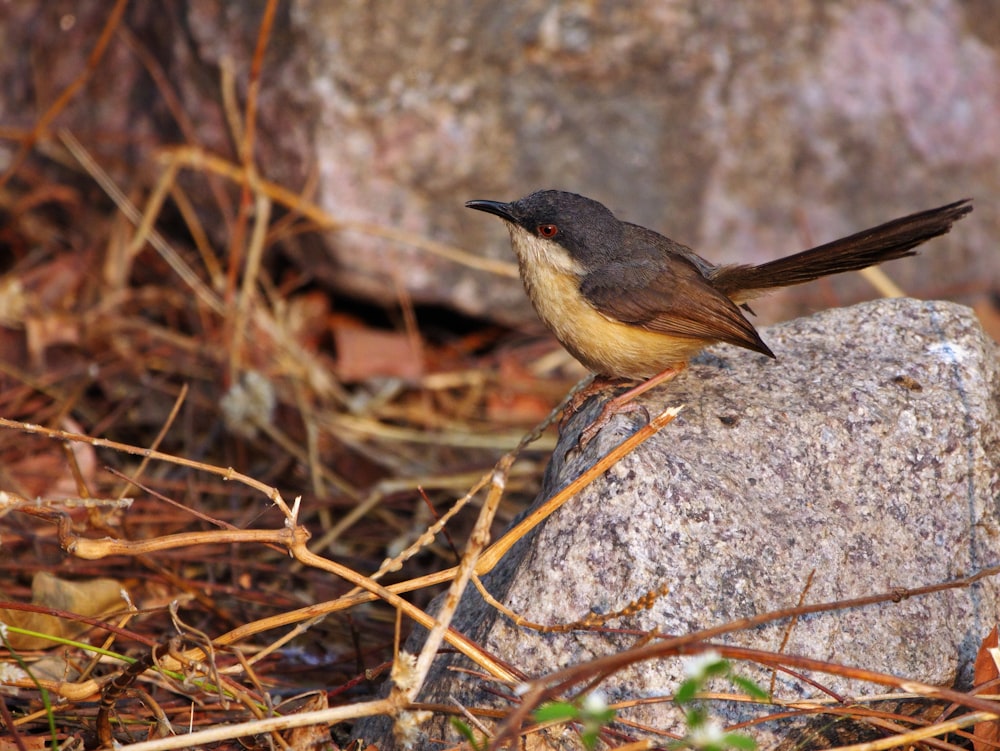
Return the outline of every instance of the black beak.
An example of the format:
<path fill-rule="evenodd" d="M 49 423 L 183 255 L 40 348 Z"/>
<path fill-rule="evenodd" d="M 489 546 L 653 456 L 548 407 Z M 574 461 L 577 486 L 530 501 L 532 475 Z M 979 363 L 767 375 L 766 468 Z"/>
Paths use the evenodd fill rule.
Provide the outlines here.
<path fill-rule="evenodd" d="M 505 220 L 516 223 L 517 221 L 512 212 L 510 204 L 491 200 L 472 200 L 465 203 L 466 207 L 495 215 Z"/>

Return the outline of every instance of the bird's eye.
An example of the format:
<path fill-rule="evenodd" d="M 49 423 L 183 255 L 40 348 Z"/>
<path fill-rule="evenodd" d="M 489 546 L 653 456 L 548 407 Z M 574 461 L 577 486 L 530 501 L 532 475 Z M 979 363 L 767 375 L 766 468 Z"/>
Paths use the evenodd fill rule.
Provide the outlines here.
<path fill-rule="evenodd" d="M 556 224 L 542 224 L 537 226 L 537 232 L 541 237 L 548 238 L 553 238 L 560 232 Z"/>

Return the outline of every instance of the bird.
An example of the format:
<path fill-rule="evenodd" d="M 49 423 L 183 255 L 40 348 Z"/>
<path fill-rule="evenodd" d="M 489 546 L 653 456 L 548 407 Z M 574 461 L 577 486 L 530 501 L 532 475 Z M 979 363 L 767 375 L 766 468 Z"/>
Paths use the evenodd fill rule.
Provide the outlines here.
<path fill-rule="evenodd" d="M 634 398 L 678 375 L 694 355 L 711 344 L 724 342 L 775 358 L 747 317 L 750 301 L 770 291 L 916 254 L 917 245 L 947 232 L 973 209 L 969 198 L 899 218 L 807 250 L 758 265 L 710 263 L 689 247 L 643 226 L 618 219 L 604 204 L 585 196 L 560 190 L 538 190 L 515 201 L 469 200 L 464 206 L 500 217 L 507 226 L 524 288 L 538 316 L 572 356 L 600 378 L 600 382 L 639 381 L 637 385 L 608 401 L 598 418 L 583 433 L 584 444 L 616 413 L 635 409 Z"/>

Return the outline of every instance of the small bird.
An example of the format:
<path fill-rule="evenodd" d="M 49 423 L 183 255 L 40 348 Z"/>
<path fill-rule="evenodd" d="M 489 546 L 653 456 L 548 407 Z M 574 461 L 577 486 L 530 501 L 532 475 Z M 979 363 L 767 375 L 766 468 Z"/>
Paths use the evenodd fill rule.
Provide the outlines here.
<path fill-rule="evenodd" d="M 676 376 L 691 357 L 710 344 L 723 341 L 775 358 L 746 316 L 747 302 L 773 289 L 808 282 L 827 275 L 856 270 L 916 253 L 915 246 L 949 231 L 953 224 L 973 210 L 970 198 L 909 215 L 805 251 L 758 265 L 713 265 L 688 247 L 642 226 L 622 221 L 600 202 L 571 192 L 541 190 L 509 203 L 490 200 L 471 200 L 465 206 L 501 217 L 508 228 L 524 287 L 539 317 L 565 347 L 583 366 L 606 379 L 642 380 L 640 384 L 609 401 L 595 423 L 583 433 L 585 443 L 616 413 L 635 408 L 628 406 L 636 396 Z"/>

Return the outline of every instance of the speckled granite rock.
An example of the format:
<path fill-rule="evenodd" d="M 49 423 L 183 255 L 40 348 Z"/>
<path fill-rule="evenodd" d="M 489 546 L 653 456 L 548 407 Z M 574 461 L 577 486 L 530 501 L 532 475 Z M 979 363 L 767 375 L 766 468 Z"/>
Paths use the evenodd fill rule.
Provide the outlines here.
<path fill-rule="evenodd" d="M 560 188 L 592 195 L 621 216 L 689 245 L 715 263 L 761 262 L 918 210 L 970 195 L 977 200 L 976 221 L 936 245 L 921 263 L 898 263 L 891 274 L 904 289 L 927 296 L 960 290 L 972 299 L 1000 276 L 995 240 L 1000 232 L 1000 127 L 1000 20 L 995 0 L 943 0 L 907 3 L 890 0 L 792 0 L 738 3 L 726 0 L 584 2 L 453 0 L 431 3 L 295 0 L 278 4 L 259 78 L 254 155 L 261 176 L 312 198 L 336 219 L 404 231 L 513 264 L 506 231 L 462 208 L 468 198 L 512 199 L 538 188 Z M 238 163 L 222 93 L 223 70 L 231 71 L 239 111 L 246 99 L 265 4 L 233 0 L 131 3 L 101 62 L 59 114 L 58 127 L 69 130 L 137 201 L 162 175 L 164 147 L 186 142 Z M 400 285 L 415 302 L 441 304 L 508 322 L 535 322 L 518 279 L 478 271 L 409 245 L 360 232 L 282 235 L 276 244 L 314 278 L 352 294 L 396 304 Z M 106 2 L 0 2 L 0 47 L 19 52 L 0 57 L 0 116 L 11 133 L 29 131 L 83 69 L 109 16 Z M 212 210 L 217 197 L 198 170 L 183 170 L 182 185 L 201 210 L 206 232 L 229 224 Z M 761 320 L 788 318 L 814 301 L 817 291 L 791 287 L 760 303 Z M 857 300 L 872 293 L 857 277 L 841 276 L 823 283 L 824 300 Z M 34 164 L 63 184 L 70 178 L 45 147 Z M 21 144 L 11 137 L 0 141 L 0 164 L 7 165 Z M 73 184 L 87 196 L 89 177 Z M 170 84 L 153 82 L 151 67 Z"/>
<path fill-rule="evenodd" d="M 949 303 L 888 300 L 828 312 L 764 330 L 763 336 L 779 357 L 777 361 L 730 347 L 714 347 L 667 389 L 652 393 L 646 403 L 652 413 L 670 405 L 685 404 L 683 415 L 567 503 L 486 580 L 487 587 L 508 606 L 531 621 L 549 624 L 576 621 L 592 611 L 611 612 L 665 584 L 671 589 L 652 609 L 610 625 L 679 634 L 796 604 L 811 571 L 815 574 L 805 601 L 817 603 L 948 581 L 1000 561 L 1000 379 L 997 347 L 986 338 L 969 309 Z M 972 588 L 804 618 L 794 628 L 784 651 L 948 685 L 968 681 L 976 648 L 997 619 L 998 583 L 990 578 Z M 589 633 L 543 634 L 513 626 L 470 592 L 455 626 L 530 676 L 624 649 L 636 638 Z M 635 428 L 635 416 L 617 416 L 583 452 L 575 448 L 577 436 L 599 406 L 592 402 L 570 422 L 551 460 L 542 498 L 564 485 Z M 664 661 L 624 671 L 604 684 L 612 700 L 669 694 L 677 684 L 678 662 Z M 445 670 L 458 659 L 440 657 L 422 700 L 496 705 L 479 682 Z M 785 621 L 725 637 L 728 642 L 777 651 L 789 623 Z M 629 714 L 630 718 L 667 730 L 676 725 L 668 704 L 654 704 Z M 814 688 L 780 675 L 776 695 L 785 698 L 815 695 Z M 872 687 L 816 675 L 826 685 L 843 694 L 872 692 Z M 367 738 L 377 737 L 378 722 L 359 726 Z M 777 736 L 761 736 L 763 746 L 773 745 Z M 449 732 L 431 723 L 434 737 Z"/>
<path fill-rule="evenodd" d="M 788 0 L 774 4 L 708 0 L 589 2 L 442 2 L 417 13 L 406 3 L 300 1 L 291 15 L 311 71 L 300 91 L 313 95 L 318 110 L 313 145 L 321 204 L 340 218 L 391 224 L 510 261 L 507 233 L 492 223 L 471 219 L 460 204 L 471 197 L 511 200 L 540 188 L 559 188 L 591 195 L 625 218 L 690 245 L 714 263 L 762 262 L 903 214 L 973 194 L 978 200 L 976 228 L 963 228 L 962 238 L 941 241 L 970 255 L 968 263 L 954 264 L 947 253 L 928 254 L 922 264 L 898 264 L 892 277 L 906 289 L 930 292 L 944 278 L 953 290 L 998 277 L 1000 264 L 993 251 L 997 228 L 995 163 L 1000 156 L 999 130 L 985 125 L 1000 118 L 997 20 L 987 0 L 944 0 L 940 5 L 904 4 L 883 0 Z M 396 301 L 385 268 L 406 268 L 398 276 L 415 300 L 440 299 L 467 311 L 504 320 L 535 321 L 516 280 L 476 273 L 435 257 L 354 234 L 336 238 L 337 265 L 309 263 L 310 271 Z M 781 304 L 801 311 L 814 293 L 791 287 L 759 306 L 765 317 Z M 825 282 L 842 301 L 871 294 L 859 279 L 844 276 Z"/>

